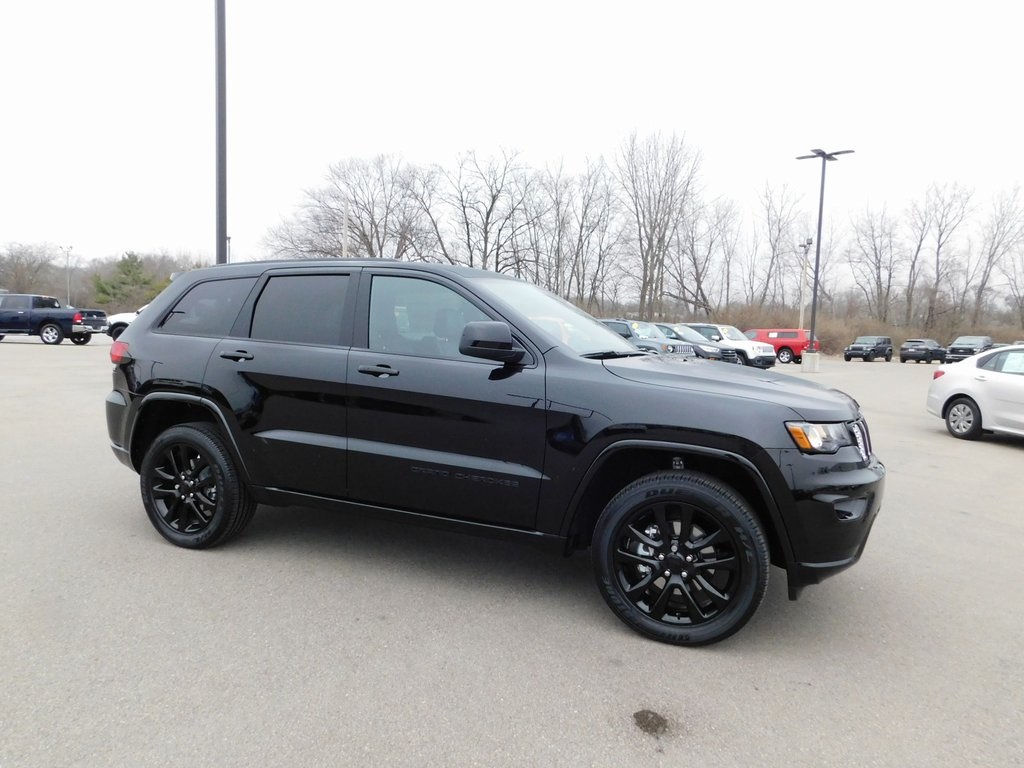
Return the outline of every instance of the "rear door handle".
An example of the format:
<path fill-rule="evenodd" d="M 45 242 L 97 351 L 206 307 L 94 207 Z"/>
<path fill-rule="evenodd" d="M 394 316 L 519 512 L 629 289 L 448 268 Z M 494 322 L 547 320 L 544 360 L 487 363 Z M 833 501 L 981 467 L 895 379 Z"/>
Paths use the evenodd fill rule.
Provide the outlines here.
<path fill-rule="evenodd" d="M 220 357 L 225 359 L 232 360 L 237 362 L 243 360 L 250 360 L 254 359 L 254 355 L 243 350 L 237 350 L 233 352 L 227 351 L 220 353 Z"/>
<path fill-rule="evenodd" d="M 359 366 L 357 370 L 361 373 L 375 376 L 379 378 L 386 378 L 390 376 L 395 376 L 399 375 L 399 371 L 390 367 L 390 366 L 381 364 L 383 365 L 367 365 Z"/>

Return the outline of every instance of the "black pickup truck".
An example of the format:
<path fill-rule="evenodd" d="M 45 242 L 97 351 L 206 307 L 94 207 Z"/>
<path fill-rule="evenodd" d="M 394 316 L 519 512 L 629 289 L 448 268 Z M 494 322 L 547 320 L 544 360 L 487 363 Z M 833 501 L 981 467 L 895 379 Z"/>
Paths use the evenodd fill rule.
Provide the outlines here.
<path fill-rule="evenodd" d="M 59 344 L 66 338 L 79 345 L 89 343 L 93 333 L 104 333 L 107 329 L 107 315 L 102 310 L 65 307 L 55 298 L 49 296 L 28 294 L 0 294 L 0 341 L 7 334 L 38 335 L 45 344 Z"/>

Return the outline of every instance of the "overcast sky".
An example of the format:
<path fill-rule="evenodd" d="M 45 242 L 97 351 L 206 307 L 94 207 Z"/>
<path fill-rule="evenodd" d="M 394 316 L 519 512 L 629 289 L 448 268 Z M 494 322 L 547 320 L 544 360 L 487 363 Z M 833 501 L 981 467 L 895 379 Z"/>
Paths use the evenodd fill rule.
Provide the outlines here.
<path fill-rule="evenodd" d="M 788 186 L 816 214 L 820 163 L 793 159 L 812 148 L 856 150 L 828 167 L 825 216 L 843 222 L 867 205 L 899 211 L 933 182 L 958 182 L 975 189 L 977 203 L 1022 182 L 1024 5 L 1013 2 L 732 2 L 458 1 L 227 0 L 228 224 L 233 260 L 262 257 L 265 232 L 291 214 L 307 189 L 320 185 L 331 162 L 394 153 L 414 162 L 454 165 L 456 155 L 471 149 L 484 156 L 517 149 L 534 168 L 561 162 L 574 169 L 588 156 L 612 159 L 630 132 L 677 134 L 701 152 L 706 190 L 750 206 L 763 185 Z M 0 247 L 14 243 L 72 246 L 75 258 L 87 259 L 158 250 L 215 257 L 215 0 L 6 0 L 0 3 Z"/>

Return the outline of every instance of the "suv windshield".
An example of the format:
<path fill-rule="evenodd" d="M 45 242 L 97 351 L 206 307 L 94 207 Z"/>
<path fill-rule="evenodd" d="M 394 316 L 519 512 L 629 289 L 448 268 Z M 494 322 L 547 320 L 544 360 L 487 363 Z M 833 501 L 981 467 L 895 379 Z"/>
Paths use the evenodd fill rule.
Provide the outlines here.
<path fill-rule="evenodd" d="M 637 353 L 636 347 L 599 321 L 566 301 L 532 284 L 515 280 L 486 277 L 474 278 L 482 292 L 491 296 L 497 301 L 510 305 L 537 325 L 557 337 L 561 344 L 579 355 L 591 355 L 595 353 L 614 352 L 625 354 Z M 638 324 L 653 329 L 651 336 L 662 336 L 653 325 L 646 323 Z M 643 335 L 638 327 L 637 335 Z"/>
<path fill-rule="evenodd" d="M 858 336 L 853 343 L 858 344 L 867 344 L 872 345 L 877 343 L 880 337 L 874 336 Z"/>
<path fill-rule="evenodd" d="M 746 336 L 734 326 L 718 326 L 726 339 L 737 341 L 746 341 L 748 340 Z"/>

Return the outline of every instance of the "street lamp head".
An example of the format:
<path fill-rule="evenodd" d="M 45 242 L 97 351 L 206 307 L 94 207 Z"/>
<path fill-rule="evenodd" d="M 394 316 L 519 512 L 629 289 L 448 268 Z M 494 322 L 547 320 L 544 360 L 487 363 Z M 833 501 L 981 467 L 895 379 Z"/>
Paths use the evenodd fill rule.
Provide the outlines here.
<path fill-rule="evenodd" d="M 844 150 L 829 152 L 819 149 L 813 149 L 809 151 L 813 154 L 799 156 L 795 159 L 819 159 L 830 161 L 836 160 L 837 155 L 853 153 L 855 150 Z"/>

